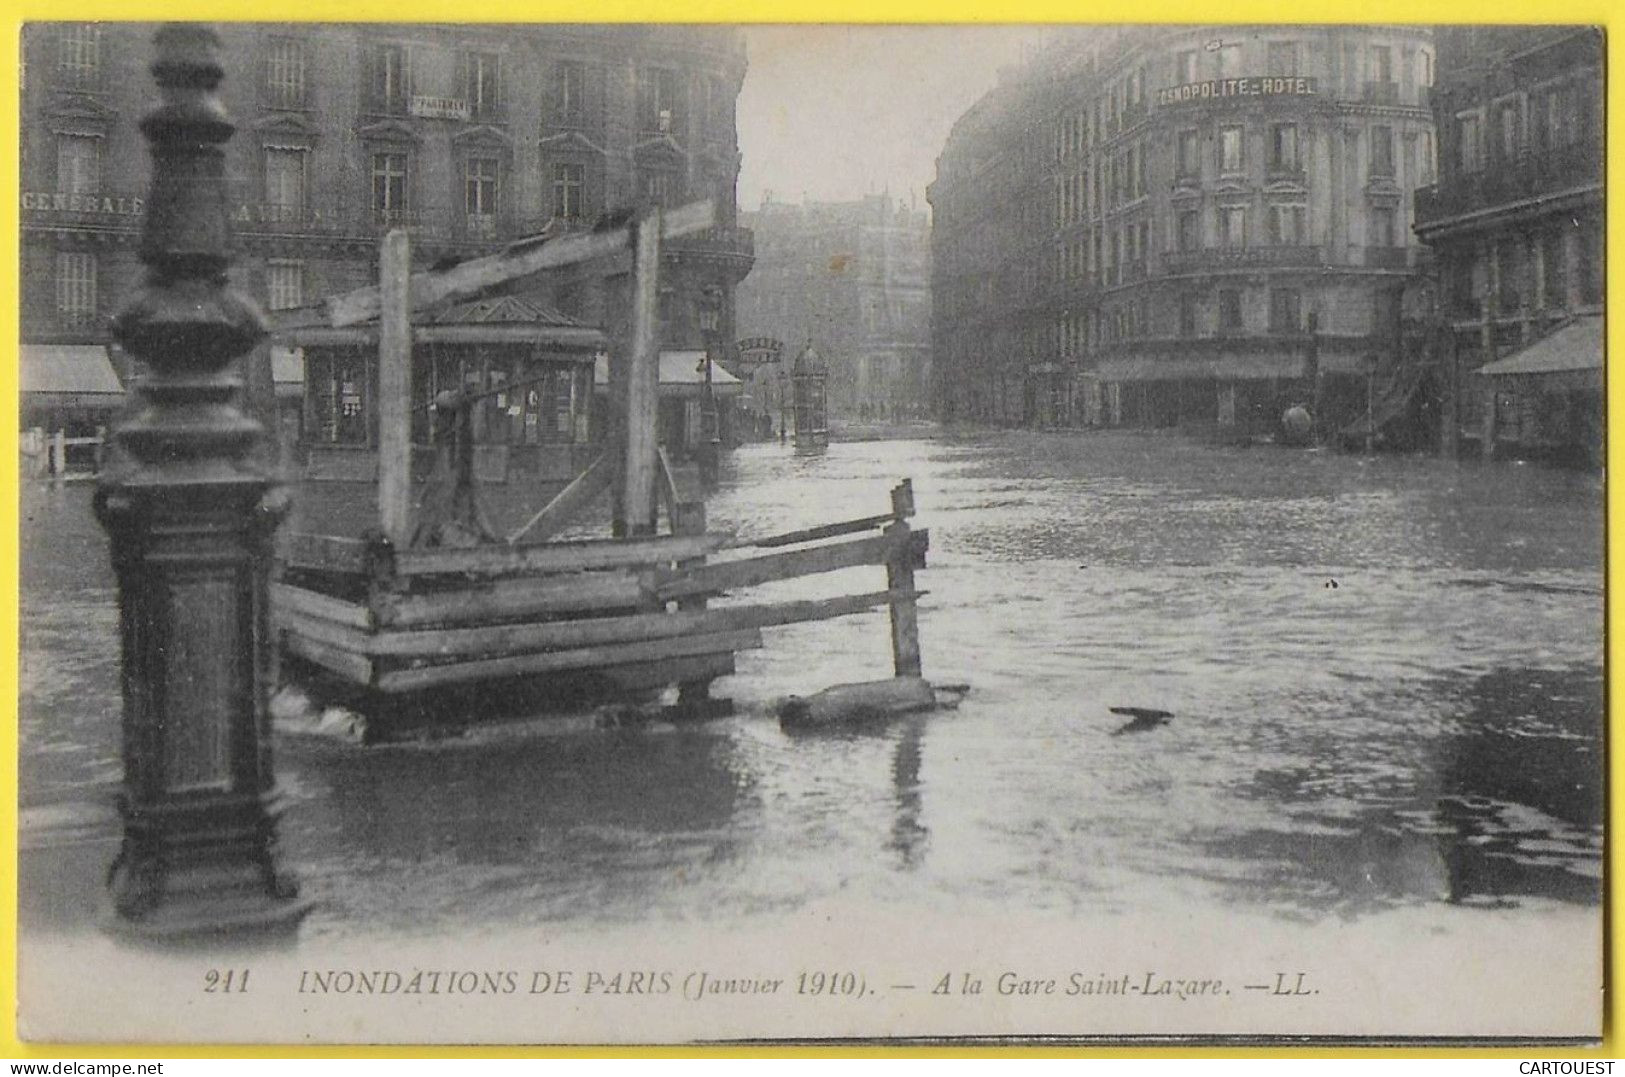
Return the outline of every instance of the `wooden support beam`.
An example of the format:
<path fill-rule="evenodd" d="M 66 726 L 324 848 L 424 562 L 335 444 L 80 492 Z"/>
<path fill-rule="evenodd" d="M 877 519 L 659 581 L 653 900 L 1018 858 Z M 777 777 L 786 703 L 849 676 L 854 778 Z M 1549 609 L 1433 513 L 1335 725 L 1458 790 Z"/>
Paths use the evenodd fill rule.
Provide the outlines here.
<path fill-rule="evenodd" d="M 874 516 L 827 524 L 751 540 L 736 541 L 731 548 L 776 548 L 877 529 L 893 521 L 896 517 L 890 513 Z"/>
<path fill-rule="evenodd" d="M 540 615 L 635 608 L 649 597 L 649 590 L 637 576 L 622 572 L 590 572 L 534 581 L 507 580 L 485 587 L 459 589 L 436 594 L 386 596 L 374 610 L 380 625 L 405 628 L 432 625 L 484 624 Z"/>
<path fill-rule="evenodd" d="M 617 644 L 397 670 L 380 674 L 376 686 L 384 692 L 404 692 L 457 683 L 617 665 L 693 655 L 733 652 L 762 646 L 760 632 L 752 630 L 711 635 L 687 636 L 628 644 Z"/>
<path fill-rule="evenodd" d="M 273 614 L 290 611 L 310 617 L 371 632 L 374 626 L 371 612 L 364 606 L 332 597 L 318 592 L 285 583 L 272 583 L 269 588 Z"/>
<path fill-rule="evenodd" d="M 732 537 L 727 533 L 713 533 L 691 536 L 649 536 L 628 540 L 597 540 L 521 546 L 415 549 L 395 551 L 395 571 L 402 577 L 433 575 L 503 576 L 576 571 L 646 565 L 656 565 L 699 557 L 724 546 Z"/>
<path fill-rule="evenodd" d="M 626 536 L 652 535 L 656 528 L 656 480 L 660 334 L 658 306 L 661 212 L 658 206 L 637 226 L 632 291 L 633 324 L 625 392 L 626 415 L 621 430 L 624 439 L 621 448 L 621 503 L 616 518 Z"/>
<path fill-rule="evenodd" d="M 723 562 L 714 562 L 680 571 L 658 585 L 657 592 L 662 599 L 680 598 L 687 595 L 712 594 L 784 579 L 829 572 L 856 566 L 886 564 L 897 540 L 891 533 L 852 541 Z"/>
<path fill-rule="evenodd" d="M 361 575 L 368 570 L 368 545 L 364 540 L 307 533 L 285 533 L 278 537 L 278 556 L 284 567 Z"/>
<path fill-rule="evenodd" d="M 424 272 L 412 275 L 408 284 L 410 308 L 415 311 L 445 300 L 474 295 L 494 285 L 545 270 L 561 268 L 614 254 L 628 248 L 632 241 L 631 230 L 623 227 L 603 232 L 590 232 L 541 241 L 521 240 L 492 255 L 470 260 L 445 270 Z M 342 327 L 364 323 L 377 316 L 381 308 L 380 288 L 369 286 L 326 299 L 321 305 L 277 313 L 270 318 L 273 332 L 318 326 Z M 661 237 L 673 238 L 704 230 L 715 225 L 716 213 L 715 203 L 705 199 L 665 214 Z"/>
<path fill-rule="evenodd" d="M 917 611 L 914 587 L 915 551 L 910 527 L 904 520 L 898 520 L 887 528 L 885 534 L 894 540 L 892 556 L 887 561 L 887 589 L 897 596 L 890 602 L 890 623 L 895 677 L 921 677 L 921 658 Z M 899 491 L 907 490 L 906 484 L 893 492 L 895 506 Z"/>
<path fill-rule="evenodd" d="M 558 494 L 521 526 L 508 535 L 506 541 L 511 545 L 528 534 L 535 540 L 540 540 L 555 532 L 612 485 L 617 461 L 612 448 L 599 455 Z"/>
<path fill-rule="evenodd" d="M 380 253 L 378 456 L 378 516 L 380 529 L 396 547 L 405 547 L 411 539 L 410 523 L 411 507 L 411 378 L 412 366 L 411 309 L 409 304 L 410 244 L 406 230 L 394 229 L 384 237 Z"/>
<path fill-rule="evenodd" d="M 284 647 L 287 652 L 311 662 L 340 676 L 351 683 L 362 686 L 371 685 L 375 668 L 371 659 L 325 642 L 313 639 L 295 630 L 285 630 L 281 633 Z"/>
<path fill-rule="evenodd" d="M 669 612 L 652 612 L 571 620 L 455 628 L 391 629 L 373 633 L 289 607 L 277 610 L 278 624 L 310 638 L 357 654 L 376 657 L 415 658 L 489 656 L 652 640 L 689 635 L 706 635 L 831 619 L 871 610 L 917 596 L 881 591 L 822 599 Z"/>

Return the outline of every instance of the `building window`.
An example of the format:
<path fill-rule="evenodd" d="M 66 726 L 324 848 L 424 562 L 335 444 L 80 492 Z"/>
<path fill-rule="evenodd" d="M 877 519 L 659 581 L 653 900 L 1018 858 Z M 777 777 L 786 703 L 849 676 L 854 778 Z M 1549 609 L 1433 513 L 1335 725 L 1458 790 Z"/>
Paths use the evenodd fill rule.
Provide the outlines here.
<path fill-rule="evenodd" d="M 1298 75 L 1298 43 L 1289 41 L 1287 42 L 1272 42 L 1268 44 L 1267 66 L 1266 75 Z"/>
<path fill-rule="evenodd" d="M 472 51 L 464 54 L 465 92 L 471 115 L 475 118 L 491 118 L 499 113 L 499 91 L 500 57 L 495 53 Z"/>
<path fill-rule="evenodd" d="M 471 217 L 494 217 L 499 212 L 499 177 L 500 161 L 494 157 L 478 156 L 467 158 L 465 165 L 465 213 Z"/>
<path fill-rule="evenodd" d="M 303 305 L 303 263 L 295 261 L 273 261 L 267 264 L 268 308 L 273 311 L 296 308 Z"/>
<path fill-rule="evenodd" d="M 1220 246 L 1232 249 L 1246 247 L 1246 208 L 1242 206 L 1220 206 L 1218 212 Z"/>
<path fill-rule="evenodd" d="M 1590 306 L 1602 303 L 1602 230 L 1593 219 L 1576 233 L 1576 262 L 1579 303 Z"/>
<path fill-rule="evenodd" d="M 1271 205 L 1269 209 L 1268 225 L 1269 231 L 1270 244 L 1291 246 L 1303 244 L 1306 233 L 1306 207 L 1301 205 Z"/>
<path fill-rule="evenodd" d="M 681 132 L 683 125 L 683 116 L 680 74 L 676 71 L 663 68 L 646 68 L 639 72 L 639 111 L 640 129 L 647 132 Z"/>
<path fill-rule="evenodd" d="M 278 221 L 297 221 L 302 219 L 305 207 L 306 173 L 306 151 L 301 149 L 281 148 L 267 148 L 265 152 L 265 202 Z"/>
<path fill-rule="evenodd" d="M 100 155 L 100 139 L 93 137 L 67 134 L 57 136 L 57 192 L 66 194 L 97 193 L 101 186 Z"/>
<path fill-rule="evenodd" d="M 386 113 L 403 114 L 409 109 L 409 56 L 405 46 L 398 44 L 381 44 L 373 47 L 371 54 L 370 102 L 373 108 Z"/>
<path fill-rule="evenodd" d="M 553 216 L 567 220 L 575 220 L 584 216 L 584 166 L 576 163 L 560 163 L 554 165 L 552 173 Z"/>
<path fill-rule="evenodd" d="M 368 441 L 367 402 L 369 383 L 366 358 L 359 352 L 324 352 L 315 354 L 306 351 L 307 378 L 315 414 L 317 440 L 332 444 L 366 445 Z"/>
<path fill-rule="evenodd" d="M 585 115 L 585 69 L 583 64 L 573 61 L 561 61 L 555 71 L 555 95 L 556 121 L 560 126 L 579 126 L 583 124 Z"/>
<path fill-rule="evenodd" d="M 1434 83 L 1433 60 L 1432 54 L 1425 49 L 1419 51 L 1417 55 L 1417 82 L 1420 87 L 1431 87 Z"/>
<path fill-rule="evenodd" d="M 100 80 L 100 27 L 90 24 L 75 24 L 63 28 L 60 37 L 58 60 L 58 73 L 61 83 L 67 86 L 84 89 L 97 87 Z"/>
<path fill-rule="evenodd" d="M 1240 330 L 1243 326 L 1242 292 L 1236 289 L 1221 289 L 1218 293 L 1219 327 L 1223 330 Z"/>
<path fill-rule="evenodd" d="M 1244 165 L 1244 129 L 1239 126 L 1226 126 L 1220 128 L 1220 155 L 1219 160 L 1221 172 L 1232 174 L 1242 172 Z"/>
<path fill-rule="evenodd" d="M 1197 178 L 1200 173 L 1200 135 L 1197 129 L 1187 129 L 1179 131 L 1177 146 L 1177 174 L 1181 177 Z"/>
<path fill-rule="evenodd" d="M 89 253 L 60 251 L 56 254 L 55 275 L 56 307 L 59 323 L 65 326 L 87 326 L 95 320 L 97 311 L 97 283 L 98 269 L 96 255 Z"/>
<path fill-rule="evenodd" d="M 1497 146 L 1501 159 L 1505 161 L 1512 161 L 1518 158 L 1522 148 L 1521 111 L 1516 101 L 1509 101 L 1498 106 L 1496 110 L 1496 128 Z"/>
<path fill-rule="evenodd" d="M 306 43 L 299 38 L 273 37 L 265 45 L 265 104 L 275 108 L 303 108 L 306 103 Z"/>
<path fill-rule="evenodd" d="M 1458 160 L 1461 171 L 1465 173 L 1476 173 L 1482 171 L 1485 165 L 1483 148 L 1482 119 L 1477 113 L 1457 115 Z"/>
<path fill-rule="evenodd" d="M 643 199 L 648 203 L 655 206 L 666 206 L 676 201 L 678 193 L 677 177 L 675 173 L 667 170 L 648 170 L 643 172 L 641 188 Z"/>
<path fill-rule="evenodd" d="M 1370 70 L 1370 79 L 1373 83 L 1384 84 L 1393 82 L 1392 50 L 1387 46 L 1371 46 L 1369 50 Z"/>
<path fill-rule="evenodd" d="M 1217 51 L 1217 76 L 1221 78 L 1232 77 L 1239 75 L 1241 71 L 1241 44 L 1222 44 Z"/>
<path fill-rule="evenodd" d="M 1201 245 L 1200 224 L 1200 213 L 1194 209 L 1180 211 L 1177 220 L 1177 237 L 1178 249 L 1182 251 L 1193 251 L 1199 249 Z"/>
<path fill-rule="evenodd" d="M 1387 126 L 1373 126 L 1370 132 L 1371 153 L 1370 166 L 1370 174 L 1374 177 L 1392 177 L 1394 173 L 1394 141 L 1392 128 Z"/>
<path fill-rule="evenodd" d="M 1296 332 L 1301 329 L 1300 310 L 1300 294 L 1298 290 L 1286 288 L 1275 288 L 1270 290 L 1270 304 L 1269 327 L 1272 332 Z"/>
<path fill-rule="evenodd" d="M 1271 170 L 1277 172 L 1296 172 L 1299 168 L 1298 133 L 1297 125 L 1290 123 L 1270 124 L 1269 137 L 1269 165 Z"/>
<path fill-rule="evenodd" d="M 1525 297 L 1523 291 L 1525 261 L 1522 238 L 1510 235 L 1496 246 L 1495 253 L 1499 290 L 1499 312 L 1504 316 L 1522 309 Z"/>
<path fill-rule="evenodd" d="M 1178 323 L 1179 335 L 1186 338 L 1195 337 L 1197 333 L 1198 298 L 1190 293 L 1179 296 Z"/>
<path fill-rule="evenodd" d="M 1565 234 L 1563 230 L 1557 229 L 1546 233 L 1542 238 L 1542 258 L 1544 307 L 1561 309 L 1568 307 L 1566 254 L 1564 242 Z"/>
<path fill-rule="evenodd" d="M 1194 50 L 1186 50 L 1178 53 L 1176 57 L 1176 84 L 1190 84 L 1198 81 L 1198 52 Z"/>
<path fill-rule="evenodd" d="M 375 216 L 381 223 L 394 223 L 404 220 L 408 205 L 408 161 L 406 153 L 374 153 L 371 158 L 372 202 Z"/>
<path fill-rule="evenodd" d="M 1371 208 L 1369 244 L 1375 247 L 1393 247 L 1396 241 L 1396 209 L 1390 206 L 1377 206 Z"/>
<path fill-rule="evenodd" d="M 1432 131 L 1425 131 L 1420 133 L 1418 145 L 1419 149 L 1418 183 L 1422 185 L 1431 185 L 1436 181 L 1437 169 L 1434 137 Z"/>

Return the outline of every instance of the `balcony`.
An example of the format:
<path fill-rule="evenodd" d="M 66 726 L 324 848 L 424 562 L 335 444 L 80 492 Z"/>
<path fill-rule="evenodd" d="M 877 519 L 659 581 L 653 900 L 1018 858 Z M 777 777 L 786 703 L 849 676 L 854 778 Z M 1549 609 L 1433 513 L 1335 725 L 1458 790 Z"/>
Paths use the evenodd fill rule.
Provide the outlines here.
<path fill-rule="evenodd" d="M 1285 183 L 1303 187 L 1307 187 L 1307 179 L 1305 169 L 1299 164 L 1283 162 L 1275 163 L 1267 163 L 1266 172 L 1266 182 L 1271 183 Z"/>
<path fill-rule="evenodd" d="M 1415 196 L 1415 216 L 1418 228 L 1428 227 L 1461 215 L 1528 200 L 1588 185 L 1600 185 L 1602 174 L 1600 147 L 1596 141 L 1587 140 L 1502 162 L 1482 172 L 1452 174 L 1433 186 L 1417 189 Z"/>
<path fill-rule="evenodd" d="M 704 231 L 671 239 L 666 245 L 670 248 L 686 252 L 713 253 L 754 259 L 754 233 L 752 229 L 743 227 L 717 226 Z"/>
<path fill-rule="evenodd" d="M 1399 105 L 1399 83 L 1391 81 L 1366 81 L 1362 88 L 1362 100 L 1367 103 L 1385 105 Z"/>
<path fill-rule="evenodd" d="M 1213 271 L 1231 269 L 1286 266 L 1315 266 L 1323 263 L 1322 247 L 1315 245 L 1276 245 L 1253 247 L 1218 247 L 1195 250 L 1166 252 L 1163 256 L 1164 266 L 1168 273 L 1183 273 Z"/>
<path fill-rule="evenodd" d="M 1363 248 L 1362 262 L 1367 268 L 1404 269 L 1410 267 L 1410 248 L 1403 246 L 1368 246 Z"/>

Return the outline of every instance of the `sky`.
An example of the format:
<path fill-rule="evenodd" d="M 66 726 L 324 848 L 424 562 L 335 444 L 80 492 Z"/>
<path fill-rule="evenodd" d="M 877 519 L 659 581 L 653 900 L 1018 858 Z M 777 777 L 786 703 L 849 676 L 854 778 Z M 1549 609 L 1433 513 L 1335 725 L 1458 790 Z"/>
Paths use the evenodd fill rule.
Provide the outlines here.
<path fill-rule="evenodd" d="M 739 208 L 754 211 L 767 191 L 778 201 L 844 201 L 887 190 L 906 201 L 912 194 L 925 209 L 925 187 L 934 177 L 936 158 L 954 121 L 996 82 L 999 66 L 1016 62 L 1039 38 L 1033 27 L 803 26 L 747 26 L 749 67 L 738 102 L 738 134 L 743 161 L 738 187 Z"/>

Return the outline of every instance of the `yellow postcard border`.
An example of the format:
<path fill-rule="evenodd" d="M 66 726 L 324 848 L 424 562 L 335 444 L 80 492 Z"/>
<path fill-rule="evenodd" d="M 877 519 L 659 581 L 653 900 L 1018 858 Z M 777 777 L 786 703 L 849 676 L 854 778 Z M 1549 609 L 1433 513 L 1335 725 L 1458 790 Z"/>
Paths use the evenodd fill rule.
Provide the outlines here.
<path fill-rule="evenodd" d="M 680 1057 L 829 1058 L 889 1056 L 1009 1056 L 1067 1058 L 1350 1058 L 1619 1058 L 1619 953 L 1613 937 L 1623 901 L 1613 882 L 1617 849 L 1612 839 L 1625 816 L 1618 797 L 1610 797 L 1606 853 L 1604 1041 L 1601 1049 L 1504 1047 L 1191 1047 L 824 1045 L 681 1047 L 392 1047 L 384 1046 L 35 1044 L 16 1039 L 17 696 L 10 690 L 0 702 L 0 787 L 12 792 L 0 799 L 0 863 L 13 867 L 0 891 L 0 1053 L 12 1058 L 661 1058 Z M 590 6 L 496 0 L 472 19 L 468 4 L 454 0 L 360 0 L 347 7 L 347 21 L 914 23 L 1010 24 L 1076 22 L 1187 22 L 1200 21 L 1198 7 L 1168 0 L 1096 0 L 1086 8 L 1065 0 L 1007 0 L 994 11 L 984 0 L 688 0 L 662 4 L 647 0 L 602 0 Z M 1213 22 L 1514 23 L 1603 25 L 1609 72 L 1618 71 L 1617 7 L 1601 0 L 1367 0 L 1354 21 L 1347 0 L 1299 0 L 1288 10 L 1280 2 L 1231 0 L 1207 8 Z M 248 0 L 23 0 L 0 28 L 0 55 L 18 56 L 20 25 L 29 20 L 135 20 L 316 21 L 295 12 L 292 4 Z M 14 464 L 0 468 L 0 685 L 18 683 L 19 474 Z M 6 243 L 0 273 L 0 398 L 18 404 L 19 234 L 18 199 L 0 202 L 0 234 Z M 1608 176 L 1625 172 L 1625 79 L 1607 79 Z M 1608 467 L 1615 472 L 1625 458 L 1625 380 L 1607 377 Z M 0 146 L 19 146 L 20 101 L 16 68 L 0 64 Z M 1625 529 L 1625 514 L 1610 482 L 1608 489 L 1608 564 Z M 1612 629 L 1618 596 L 1608 587 L 1606 668 L 1613 669 L 1625 654 Z M 1607 274 L 1608 309 L 1625 309 L 1625 273 Z M 9 191 L 19 190 L 18 155 L 0 154 L 0 178 Z M 0 422 L 0 460 L 17 460 L 17 427 Z M 1607 265 L 1625 264 L 1625 232 L 1608 229 Z M 1625 331 L 1610 317 L 1607 338 L 1609 355 L 1625 353 Z M 1609 679 L 1609 741 L 1613 736 L 1621 689 Z M 1621 200 L 1611 182 L 1604 198 L 1607 219 L 1614 220 Z M 1625 765 L 1610 752 L 1609 785 L 1618 789 Z"/>

